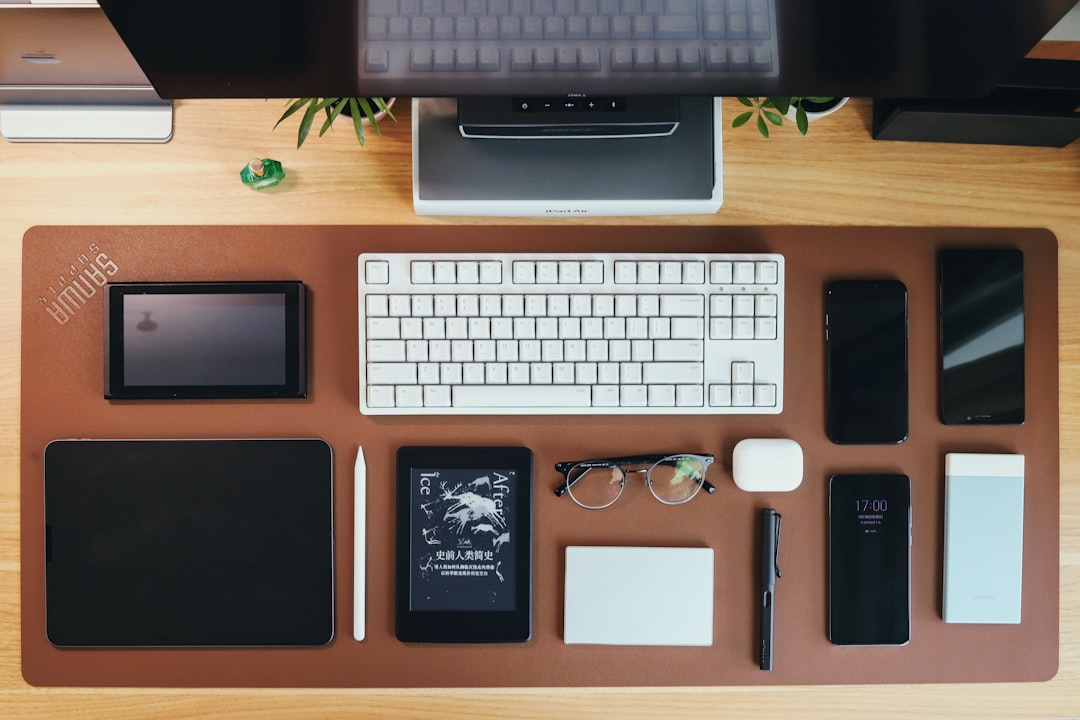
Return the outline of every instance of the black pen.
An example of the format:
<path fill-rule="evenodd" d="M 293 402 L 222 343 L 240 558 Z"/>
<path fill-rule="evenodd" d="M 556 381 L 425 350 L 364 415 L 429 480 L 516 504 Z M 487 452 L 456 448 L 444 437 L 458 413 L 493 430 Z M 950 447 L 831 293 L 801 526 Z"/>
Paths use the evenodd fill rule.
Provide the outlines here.
<path fill-rule="evenodd" d="M 772 671 L 773 667 L 774 622 L 775 609 L 774 604 L 776 579 L 781 576 L 777 563 L 781 517 L 774 509 L 768 508 L 761 511 L 761 530 L 759 552 L 759 579 L 761 596 L 760 637 L 760 669 Z"/>

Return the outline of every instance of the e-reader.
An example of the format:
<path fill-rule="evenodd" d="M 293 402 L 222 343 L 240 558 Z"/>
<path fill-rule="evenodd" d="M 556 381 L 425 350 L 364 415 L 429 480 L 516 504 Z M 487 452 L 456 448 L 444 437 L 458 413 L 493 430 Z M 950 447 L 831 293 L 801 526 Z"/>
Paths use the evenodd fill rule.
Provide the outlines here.
<path fill-rule="evenodd" d="M 233 439 L 227 440 L 56 440 L 44 452 L 46 627 L 49 642 L 62 647 L 314 646 L 328 643 L 334 634 L 333 507 L 332 449 L 321 439 Z"/>
<path fill-rule="evenodd" d="M 107 285 L 105 296 L 105 397 L 109 399 L 237 398 L 301 398 L 306 396 L 306 357 L 305 286 L 298 281 L 281 282 L 117 283 Z"/>
<path fill-rule="evenodd" d="M 524 447 L 401 447 L 397 455 L 397 529 L 396 636 L 404 642 L 481 643 L 526 642 L 531 637 L 531 576 L 532 452 Z"/>

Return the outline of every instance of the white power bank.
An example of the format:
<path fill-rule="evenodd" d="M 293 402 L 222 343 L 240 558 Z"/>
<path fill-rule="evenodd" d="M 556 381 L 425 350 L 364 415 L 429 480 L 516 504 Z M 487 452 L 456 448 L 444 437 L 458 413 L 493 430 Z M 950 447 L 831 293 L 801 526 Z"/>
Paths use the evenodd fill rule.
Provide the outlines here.
<path fill-rule="evenodd" d="M 709 646 L 713 643 L 714 571 L 714 553 L 712 548 L 630 547 L 596 547 L 570 546 L 566 549 L 566 568 L 564 626 L 564 641 L 569 644 L 640 645 L 647 646 Z"/>
<path fill-rule="evenodd" d="M 1021 622 L 1024 485 L 1024 456 L 1016 454 L 984 454 L 946 453 L 943 618 L 946 623 L 1016 624 Z"/>

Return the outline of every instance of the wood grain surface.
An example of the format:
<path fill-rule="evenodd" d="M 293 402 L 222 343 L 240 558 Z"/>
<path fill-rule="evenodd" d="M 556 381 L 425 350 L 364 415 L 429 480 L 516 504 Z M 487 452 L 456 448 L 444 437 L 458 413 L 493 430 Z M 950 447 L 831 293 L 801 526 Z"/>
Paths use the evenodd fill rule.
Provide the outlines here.
<path fill-rule="evenodd" d="M 1046 149 L 875 142 L 870 138 L 870 101 L 854 99 L 843 111 L 813 125 L 804 139 L 788 126 L 764 141 L 749 128 L 729 129 L 735 104 L 725 103 L 725 204 L 716 216 L 570 220 L 510 220 L 508 224 L 822 225 L 1048 227 L 1059 239 L 1060 426 L 1061 436 L 1060 654 L 1058 675 L 1050 682 L 985 685 L 850 686 L 691 689 L 327 690 L 34 688 L 23 681 L 20 664 L 19 515 L 20 241 L 33 225 L 274 224 L 417 225 L 489 223 L 490 219 L 416 217 L 411 210 L 410 137 L 407 103 L 398 103 L 398 120 L 361 150 L 346 132 L 312 141 L 297 151 L 292 127 L 271 131 L 282 101 L 184 101 L 177 104 L 175 138 L 165 145 L 0 145 L 0 337 L 0 716 L 13 718 L 340 717 L 434 718 L 854 717 L 1060 718 L 1080 715 L 1080 419 L 1080 290 L 1080 146 Z M 239 183 L 239 170 L 253 156 L 279 158 L 290 175 L 285 185 L 257 194 Z"/>

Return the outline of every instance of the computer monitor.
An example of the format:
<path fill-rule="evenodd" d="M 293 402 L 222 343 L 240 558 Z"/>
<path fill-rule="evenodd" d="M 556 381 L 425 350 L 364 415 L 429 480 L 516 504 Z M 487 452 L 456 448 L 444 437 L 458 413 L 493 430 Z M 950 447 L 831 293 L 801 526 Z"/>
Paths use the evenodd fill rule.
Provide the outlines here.
<path fill-rule="evenodd" d="M 181 3 L 148 3 L 143 0 L 100 0 L 101 6 L 162 98 L 337 96 L 482 96 L 761 95 L 932 97 L 976 97 L 986 95 L 1074 4 L 1076 0 L 318 0 L 187 0 Z M 660 57 L 646 51 L 668 43 L 691 52 Z M 657 21 L 671 12 L 694 18 Z"/>

